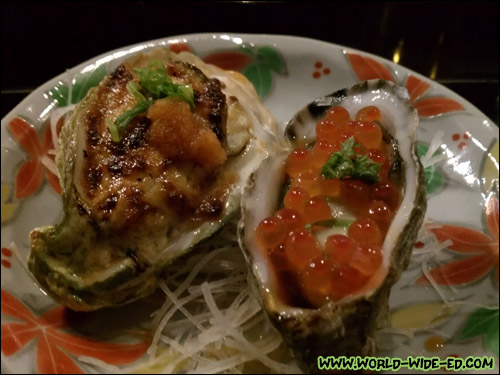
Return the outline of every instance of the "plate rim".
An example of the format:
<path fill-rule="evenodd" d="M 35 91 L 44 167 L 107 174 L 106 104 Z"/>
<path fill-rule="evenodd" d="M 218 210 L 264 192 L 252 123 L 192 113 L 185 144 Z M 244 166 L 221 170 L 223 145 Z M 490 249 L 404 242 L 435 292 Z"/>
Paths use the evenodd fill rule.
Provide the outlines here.
<path fill-rule="evenodd" d="M 493 132 L 493 136 L 498 139 L 498 125 L 474 105 L 465 98 L 438 82 L 408 68 L 373 53 L 323 40 L 294 35 L 249 33 L 204 32 L 206 33 L 191 33 L 168 36 L 144 41 L 119 47 L 90 58 L 70 68 L 39 85 L 5 115 L 1 121 L 2 127 L 7 125 L 10 120 L 18 116 L 18 113 L 28 107 L 30 102 L 40 99 L 45 92 L 56 85 L 60 81 L 66 79 L 68 73 L 73 74 L 77 73 L 86 67 L 95 64 L 100 60 L 110 56 L 110 60 L 103 64 L 137 53 L 144 49 L 148 49 L 170 44 L 168 42 L 177 39 L 184 42 L 196 41 L 196 43 L 208 42 L 212 39 L 221 39 L 222 35 L 230 37 L 229 43 L 233 38 L 242 38 L 243 42 L 256 43 L 261 43 L 266 40 L 273 46 L 278 47 L 280 43 L 286 43 L 297 41 L 301 43 L 298 47 L 299 53 L 303 43 L 314 43 L 314 49 L 324 47 L 329 48 L 333 47 L 342 50 L 355 52 L 382 62 L 393 71 L 398 71 L 412 75 L 431 84 L 434 88 L 466 105 L 467 114 L 478 118 L 479 125 L 483 130 Z M 8 365 L 9 361 L 5 359 L 2 352 L 1 366 L 2 372 L 13 373 L 14 367 Z M 119 52 L 125 52 L 122 56 L 112 57 Z M 144 47 L 139 50 L 133 51 L 139 47 Z"/>
<path fill-rule="evenodd" d="M 254 38 L 261 39 L 266 38 L 282 40 L 287 42 L 295 40 L 310 43 L 352 51 L 382 61 L 393 70 L 401 69 L 420 79 L 424 80 L 445 93 L 465 103 L 475 114 L 483 117 L 490 124 L 483 124 L 484 128 L 492 129 L 491 124 L 498 126 L 494 121 L 468 100 L 440 83 L 403 65 L 397 64 L 384 57 L 359 49 L 318 39 L 296 35 L 280 34 L 224 32 L 204 32 L 202 33 L 193 33 L 181 34 L 157 38 L 123 46 L 103 53 L 88 59 L 72 67 L 39 85 L 2 118 L 1 122 L 2 126 L 7 122 L 13 118 L 20 109 L 25 107 L 36 96 L 53 87 L 69 73 L 75 73 L 90 65 L 94 64 L 100 60 L 118 53 L 126 51 L 127 53 L 123 56 L 141 52 L 132 50 L 142 46 L 142 49 L 153 48 L 163 44 L 167 45 L 169 40 L 180 39 L 188 39 L 200 41 L 212 39 L 222 39 L 221 36 L 228 36 L 230 40 L 235 38 L 248 39 Z M 111 62 L 122 56 L 110 59 Z"/>

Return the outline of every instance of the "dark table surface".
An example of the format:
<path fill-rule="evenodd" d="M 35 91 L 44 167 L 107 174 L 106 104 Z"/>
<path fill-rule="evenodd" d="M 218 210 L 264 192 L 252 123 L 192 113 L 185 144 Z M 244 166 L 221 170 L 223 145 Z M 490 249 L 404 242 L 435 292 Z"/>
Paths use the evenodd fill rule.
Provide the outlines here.
<path fill-rule="evenodd" d="M 499 51 L 498 2 L 471 1 L 467 2 L 313 2 L 236 1 L 228 2 L 152 2 L 142 1 L 120 2 L 85 2 L 79 1 L 49 2 L 1 1 L 2 49 L 1 113 L 3 117 L 29 93 L 48 80 L 83 61 L 110 50 L 143 41 L 187 33 L 214 32 L 281 34 L 309 37 L 366 51 L 391 60 L 396 49 L 400 49 L 400 64 L 433 79 L 454 91 L 476 106 L 497 124 L 499 117 Z"/>

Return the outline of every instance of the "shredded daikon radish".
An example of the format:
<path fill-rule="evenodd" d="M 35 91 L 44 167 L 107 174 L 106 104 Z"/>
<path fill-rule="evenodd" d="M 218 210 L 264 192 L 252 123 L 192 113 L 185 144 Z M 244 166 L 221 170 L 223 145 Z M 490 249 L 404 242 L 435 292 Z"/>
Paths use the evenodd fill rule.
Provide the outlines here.
<path fill-rule="evenodd" d="M 448 299 L 445 297 L 444 293 L 439 286 L 430 273 L 430 269 L 429 268 L 428 263 L 431 257 L 429 255 L 422 263 L 422 271 L 423 273 L 439 295 L 445 304 L 449 303 Z M 454 243 L 450 240 L 446 240 L 446 241 L 440 243 L 440 246 L 436 247 L 436 250 L 430 255 L 434 256 L 440 251 L 452 245 Z"/>
<path fill-rule="evenodd" d="M 428 222 L 424 223 L 424 227 L 427 229 L 435 229 L 442 228 L 443 226 L 442 224 L 431 221 L 426 221 Z"/>
<path fill-rule="evenodd" d="M 444 132 L 440 130 L 437 130 L 432 139 L 425 155 L 420 158 L 422 164 L 424 168 L 431 166 L 443 160 L 447 159 L 447 156 L 444 154 L 433 156 L 435 152 L 439 149 L 442 144 L 442 140 Z"/>
<path fill-rule="evenodd" d="M 71 75 L 71 71 L 67 70 L 68 92 L 68 97 L 67 101 L 66 106 L 53 109 L 50 114 L 48 126 L 50 126 L 52 143 L 54 148 L 46 151 L 48 155 L 54 155 L 57 153 L 59 146 L 59 142 L 57 129 L 57 125 L 62 117 L 66 122 L 65 118 L 69 112 L 73 111 L 77 104 L 71 104 L 72 98 L 72 91 L 74 82 Z M 57 171 L 55 164 L 50 158 L 42 157 L 41 162 L 53 173 L 58 176 Z"/>
<path fill-rule="evenodd" d="M 409 339 L 412 339 L 414 336 L 414 332 L 408 329 L 389 327 L 385 327 L 380 329 L 376 332 L 384 334 L 390 334 L 404 336 Z"/>
<path fill-rule="evenodd" d="M 53 143 L 53 148 L 46 151 L 46 155 L 41 155 L 40 160 L 45 167 L 52 173 L 58 177 L 58 171 L 54 160 L 47 155 L 51 155 L 55 156 L 58 150 L 59 146 L 59 141 L 57 131 L 57 125 L 60 119 L 65 117 L 67 114 L 75 108 L 75 105 L 69 105 L 64 107 L 54 109 L 51 113 L 49 118 L 49 122 L 47 126 L 50 126 L 52 143 Z M 70 93 L 71 91 L 71 84 L 70 86 Z M 67 121 L 64 118 L 63 121 Z"/>
<path fill-rule="evenodd" d="M 24 269 L 28 271 L 27 263 L 26 259 L 22 257 L 17 246 L 15 242 L 12 241 L 9 245 L 10 250 L 11 250 L 20 263 Z"/>
<path fill-rule="evenodd" d="M 433 241 L 422 249 L 420 249 L 419 254 L 426 255 L 426 258 L 431 258 L 436 256 L 443 250 L 449 248 L 452 244 L 453 246 L 453 240 L 449 239 L 442 242 Z"/>
<path fill-rule="evenodd" d="M 204 328 L 200 322 L 190 313 L 186 310 L 177 298 L 168 288 L 165 284 L 162 284 L 162 289 L 165 293 L 172 301 L 175 306 L 176 309 L 180 311 L 188 318 L 191 323 L 195 326 L 202 332 L 204 331 Z"/>
<path fill-rule="evenodd" d="M 59 146 L 57 127 L 59 120 L 63 117 L 66 122 L 66 118 L 69 113 L 75 109 L 76 105 L 74 104 L 69 104 L 64 107 L 60 107 L 53 110 L 49 118 L 49 124 L 51 132 L 51 136 L 54 149 L 48 150 L 46 154 L 54 155 L 57 153 Z M 71 90 L 71 85 L 70 86 L 70 92 Z"/>
<path fill-rule="evenodd" d="M 236 275 L 238 276 L 229 277 L 226 279 L 219 280 L 215 281 L 209 283 L 212 290 L 216 290 L 219 286 L 220 287 L 227 285 L 231 285 L 236 282 L 244 281 L 247 277 L 244 275 Z M 188 291 L 190 294 L 201 293 L 201 287 L 197 285 L 188 288 Z"/>
<path fill-rule="evenodd" d="M 187 373 L 195 374 L 199 374 L 218 373 L 229 370 L 233 369 L 238 366 L 244 363 L 253 359 L 250 353 L 240 352 L 239 353 L 224 360 L 212 361 L 203 367 L 199 366 L 196 370 L 190 371 Z M 259 345 L 259 349 L 264 353 L 268 353 L 278 348 L 281 343 L 281 340 L 275 338 L 271 338 L 271 340 L 267 339 L 265 345 Z M 227 339 L 225 344 L 232 347 L 239 348 L 239 343 L 231 339 Z"/>
<path fill-rule="evenodd" d="M 218 308 L 207 284 L 203 283 L 201 286 L 207 306 L 214 316 L 214 324 L 218 324 L 219 328 L 234 338 L 239 348 L 243 351 L 253 355 L 257 359 L 270 368 L 279 373 L 289 373 L 293 367 L 282 363 L 277 362 L 262 353 L 259 348 L 250 342 L 234 327 L 227 320 Z"/>
<path fill-rule="evenodd" d="M 58 176 L 58 172 L 56 166 L 55 161 L 45 155 L 41 155 L 39 160 L 40 160 L 43 165 L 51 172 L 57 176 Z"/>
<path fill-rule="evenodd" d="M 27 258 L 22 257 L 16 244 L 16 243 L 12 241 L 9 245 L 9 248 L 13 253 L 25 271 L 30 277 L 33 281 L 40 289 L 44 294 L 46 294 L 41 287 L 36 279 L 30 271 L 27 264 Z"/>
<path fill-rule="evenodd" d="M 176 298 L 185 291 L 189 286 L 197 275 L 200 270 L 206 265 L 211 258 L 216 256 L 222 252 L 227 251 L 227 247 L 223 247 L 205 255 L 193 268 L 189 274 L 182 283 L 173 294 Z M 156 346 L 158 341 L 161 330 L 160 329 L 156 329 L 151 346 L 148 350 L 149 355 L 154 355 Z M 168 320 L 163 319 L 161 314 L 157 314 L 153 321 L 153 325 L 158 327 L 162 329 Z M 172 305 L 172 301 L 168 300 L 162 308 L 162 310 L 165 310 Z"/>
<path fill-rule="evenodd" d="M 151 344 L 149 348 L 148 349 L 148 353 L 152 356 L 156 355 L 156 351 L 161 332 L 169 321 L 177 311 L 177 308 L 172 308 L 174 309 L 167 310 L 166 314 L 164 315 L 160 321 L 156 330 Z M 188 296 L 181 302 L 188 302 L 196 298 L 196 296 Z"/>
<path fill-rule="evenodd" d="M 85 363 L 89 364 L 102 369 L 108 372 L 109 373 L 123 373 L 121 369 L 118 367 L 107 363 L 94 357 L 84 356 L 77 356 L 77 359 L 82 362 Z"/>
<path fill-rule="evenodd" d="M 269 372 L 284 373 L 299 373 L 299 369 L 284 350 L 281 336 L 270 323 L 257 299 L 251 291 L 247 278 L 247 269 L 244 257 L 237 244 L 236 225 L 238 217 L 233 219 L 221 232 L 201 245 L 189 257 L 173 262 L 159 286 L 165 295 L 165 300 L 153 316 L 151 324 L 154 331 L 152 342 L 148 350 L 149 356 L 145 356 L 134 364 L 115 369 L 99 361 L 83 360 L 89 364 L 105 372 L 147 372 L 152 371 L 166 373 L 240 373 L 245 370 L 245 364 L 257 361 L 267 367 Z"/>
<path fill-rule="evenodd" d="M 245 363 L 258 360 L 272 372 L 285 373 L 299 373 L 298 367 L 287 357 L 282 362 L 268 356 L 283 345 L 281 337 L 268 320 L 257 299 L 250 290 L 248 283 L 246 262 L 237 244 L 236 219 L 228 223 L 222 231 L 206 242 L 186 260 L 173 263 L 160 286 L 166 297 L 165 303 L 154 313 L 153 323 L 155 330 L 151 346 L 148 350 L 151 359 L 158 363 L 166 356 L 173 358 L 162 367 L 161 372 L 215 373 L 226 372 L 236 373 L 243 371 Z"/>
<path fill-rule="evenodd" d="M 429 159 L 423 159 L 422 161 L 422 165 L 424 168 L 424 169 L 440 162 L 444 160 L 448 159 L 448 156 L 444 154 L 440 154 L 432 157 Z"/>
<path fill-rule="evenodd" d="M 426 328 L 425 331 L 432 334 L 438 335 L 445 338 L 450 339 L 453 337 L 453 334 L 447 333 L 442 330 L 439 330 L 431 328 Z"/>
<path fill-rule="evenodd" d="M 410 330 L 398 328 L 390 327 L 385 327 L 378 330 L 375 337 L 376 342 L 376 346 L 378 350 L 394 350 L 398 346 L 411 340 L 414 336 L 414 332 Z"/>

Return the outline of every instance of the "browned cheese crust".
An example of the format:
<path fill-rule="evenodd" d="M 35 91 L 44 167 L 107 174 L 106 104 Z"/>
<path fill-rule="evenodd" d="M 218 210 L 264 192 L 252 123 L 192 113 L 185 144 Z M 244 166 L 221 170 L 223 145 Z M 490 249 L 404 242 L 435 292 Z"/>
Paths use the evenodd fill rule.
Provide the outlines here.
<path fill-rule="evenodd" d="M 129 65 L 125 63 L 115 70 L 97 90 L 96 99 L 85 115 L 85 143 L 81 176 L 81 183 L 78 198 L 81 209 L 97 222 L 104 223 L 114 230 L 128 230 L 143 222 L 158 228 L 177 220 L 190 222 L 215 219 L 222 213 L 228 189 L 235 178 L 220 168 L 227 158 L 225 148 L 227 108 L 226 100 L 218 80 L 208 78 L 197 68 L 181 62 L 168 62 L 167 71 L 177 83 L 192 84 L 195 95 L 195 109 L 191 111 L 189 104 L 176 98 L 158 100 L 143 114 L 131 121 L 119 143 L 113 142 L 107 129 L 105 118 L 113 118 L 136 104 L 135 100 L 128 92 L 126 86 L 128 82 L 138 79 Z"/>

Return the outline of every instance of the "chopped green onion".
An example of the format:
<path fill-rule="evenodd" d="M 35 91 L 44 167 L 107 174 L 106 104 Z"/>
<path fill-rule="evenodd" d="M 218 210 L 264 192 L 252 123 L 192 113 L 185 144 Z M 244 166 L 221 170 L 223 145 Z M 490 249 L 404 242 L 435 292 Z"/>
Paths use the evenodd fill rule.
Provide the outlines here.
<path fill-rule="evenodd" d="M 148 100 L 143 102 L 139 102 L 136 106 L 129 110 L 123 113 L 116 118 L 115 123 L 117 125 L 120 132 L 120 138 L 124 132 L 127 125 L 137 116 L 142 113 L 146 112 L 149 107 L 153 104 L 153 100 Z"/>
<path fill-rule="evenodd" d="M 161 61 L 157 60 L 152 60 L 145 69 L 140 69 L 136 70 L 140 77 L 140 81 L 143 88 L 147 90 L 154 99 L 158 99 L 162 97 L 163 87 L 166 84 L 172 84 L 170 78 L 167 73 L 166 69 L 164 65 Z"/>
<path fill-rule="evenodd" d="M 139 83 L 132 81 L 128 83 L 126 87 L 129 92 L 130 93 L 137 99 L 139 103 L 146 101 L 146 99 L 142 93 L 140 91 L 142 90 L 142 86 Z"/>
<path fill-rule="evenodd" d="M 353 149 L 356 147 L 361 147 L 363 146 L 355 141 L 354 137 L 349 137 L 341 146 L 341 150 L 333 154 L 321 169 L 321 175 L 326 179 L 344 179 L 349 178 L 362 180 L 370 182 L 376 182 L 380 180 L 378 174 L 380 170 L 381 164 L 374 161 L 367 156 L 369 155 L 360 155 Z"/>
<path fill-rule="evenodd" d="M 193 90 L 192 85 L 177 85 L 177 94 L 172 96 L 174 96 L 178 97 L 189 103 L 191 109 L 195 108 L 194 98 L 194 94 Z"/>
<path fill-rule="evenodd" d="M 177 97 L 188 103 L 191 109 L 195 108 L 194 99 L 194 93 L 192 85 L 180 85 L 173 83 L 163 63 L 158 60 L 152 60 L 145 69 L 134 69 L 140 78 L 140 83 L 132 81 L 127 84 L 127 89 L 131 95 L 135 97 L 138 102 L 135 107 L 119 115 L 113 123 L 110 119 L 106 119 L 106 123 L 111 134 L 113 142 L 119 142 L 124 133 L 127 126 L 135 117 L 145 112 L 157 99 Z M 146 94 L 151 99 L 146 98 Z"/>
<path fill-rule="evenodd" d="M 105 121 L 111 135 L 111 137 L 112 141 L 116 143 L 120 141 L 120 138 L 118 129 L 117 125 L 108 118 L 106 118 Z"/>

